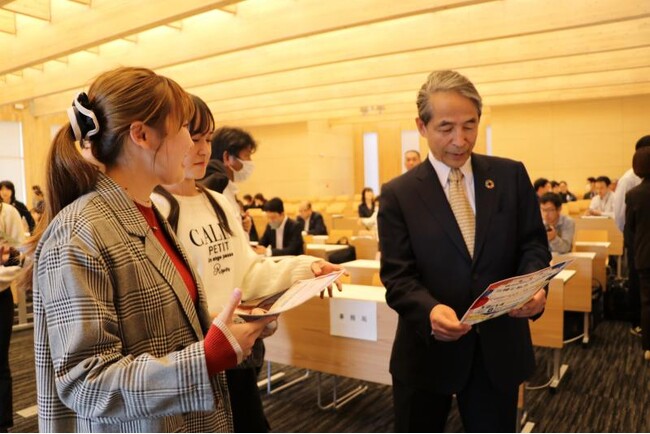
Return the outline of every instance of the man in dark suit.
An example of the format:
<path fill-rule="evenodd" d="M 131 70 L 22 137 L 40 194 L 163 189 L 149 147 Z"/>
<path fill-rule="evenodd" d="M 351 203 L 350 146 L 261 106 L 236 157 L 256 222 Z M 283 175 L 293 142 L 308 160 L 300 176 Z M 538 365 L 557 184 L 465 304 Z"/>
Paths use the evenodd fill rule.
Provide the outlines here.
<path fill-rule="evenodd" d="M 323 217 L 320 213 L 312 210 L 312 206 L 310 202 L 304 202 L 300 204 L 298 211 L 299 215 L 296 220 L 301 227 L 301 230 L 306 232 L 310 235 L 327 235 L 328 232 L 324 222 Z"/>
<path fill-rule="evenodd" d="M 390 365 L 393 382 L 396 432 L 443 432 L 452 397 L 456 393 L 465 432 L 515 431 L 518 386 L 534 372 L 534 360 L 528 318 L 538 316 L 544 309 L 547 294 L 542 289 L 521 308 L 473 327 L 458 322 L 473 300 L 491 283 L 511 276 L 533 272 L 549 265 L 550 257 L 537 199 L 523 164 L 506 159 L 473 154 L 482 107 L 481 97 L 468 79 L 453 71 L 437 71 L 430 75 L 418 94 L 417 128 L 430 147 L 429 160 L 384 185 L 378 219 L 381 250 L 381 278 L 386 287 L 387 303 L 400 314 Z"/>
<path fill-rule="evenodd" d="M 270 247 L 271 256 L 294 255 L 298 255 L 303 254 L 302 226 L 285 215 L 283 203 L 281 199 L 276 197 L 266 202 L 263 209 L 266 213 L 269 222 L 256 250 L 260 253 L 267 253 L 267 247 Z"/>

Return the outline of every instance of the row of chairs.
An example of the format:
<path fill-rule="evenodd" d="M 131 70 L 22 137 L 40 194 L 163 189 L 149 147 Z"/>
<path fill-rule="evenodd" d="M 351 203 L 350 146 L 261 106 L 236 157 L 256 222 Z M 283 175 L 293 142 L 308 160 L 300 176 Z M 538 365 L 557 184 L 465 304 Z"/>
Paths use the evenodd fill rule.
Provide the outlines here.
<path fill-rule="evenodd" d="M 356 256 L 357 259 L 378 259 L 379 246 L 377 238 L 373 234 L 367 233 L 358 235 L 354 235 L 352 231 L 348 230 L 338 230 L 334 229 L 329 232 L 328 237 L 325 243 L 330 244 L 347 244 L 355 248 Z M 311 235 L 303 235 L 303 240 L 305 245 L 313 243 L 319 239 Z"/>
<path fill-rule="evenodd" d="M 570 217 L 575 217 L 579 216 L 584 215 L 589 206 L 592 200 L 588 199 L 583 199 L 579 200 L 565 203 L 562 208 L 562 214 L 572 216 Z"/>

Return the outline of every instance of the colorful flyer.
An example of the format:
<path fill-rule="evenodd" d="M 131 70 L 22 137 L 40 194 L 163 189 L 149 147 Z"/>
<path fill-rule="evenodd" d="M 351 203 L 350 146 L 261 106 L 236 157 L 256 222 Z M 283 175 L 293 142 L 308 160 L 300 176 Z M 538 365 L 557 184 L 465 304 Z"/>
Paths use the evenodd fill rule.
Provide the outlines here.
<path fill-rule="evenodd" d="M 550 280 L 563 270 L 573 260 L 567 260 L 533 273 L 506 279 L 490 284 L 487 288 L 474 302 L 461 319 L 461 323 L 472 325 L 497 317 L 522 306 L 532 298 L 537 292 L 548 284 Z"/>

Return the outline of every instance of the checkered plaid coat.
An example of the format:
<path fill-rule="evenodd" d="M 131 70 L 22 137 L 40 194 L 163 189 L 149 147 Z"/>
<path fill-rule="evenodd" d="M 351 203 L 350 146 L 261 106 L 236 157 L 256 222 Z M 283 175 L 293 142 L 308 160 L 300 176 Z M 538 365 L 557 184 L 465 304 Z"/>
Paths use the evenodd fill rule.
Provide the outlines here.
<path fill-rule="evenodd" d="M 195 307 L 180 276 L 139 211 L 116 183 L 101 174 L 96 189 L 80 198 L 60 212 L 47 229 L 35 253 L 34 282 L 34 311 L 36 372 L 40 432 L 204 432 L 233 431 L 227 388 L 223 374 L 209 378 L 202 339 L 211 323 L 206 304 L 204 292 L 196 275 L 199 299 Z M 187 256 L 165 220 L 162 227 L 188 263 Z"/>

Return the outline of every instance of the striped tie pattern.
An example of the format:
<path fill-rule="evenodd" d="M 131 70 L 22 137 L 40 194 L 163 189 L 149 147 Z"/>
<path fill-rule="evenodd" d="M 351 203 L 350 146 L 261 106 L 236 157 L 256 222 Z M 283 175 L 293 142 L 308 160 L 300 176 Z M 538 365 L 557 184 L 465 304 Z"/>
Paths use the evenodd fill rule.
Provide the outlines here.
<path fill-rule="evenodd" d="M 459 169 L 453 168 L 449 175 L 449 202 L 471 257 L 473 257 L 475 240 L 475 216 L 465 192 L 463 180 L 464 175 Z"/>

